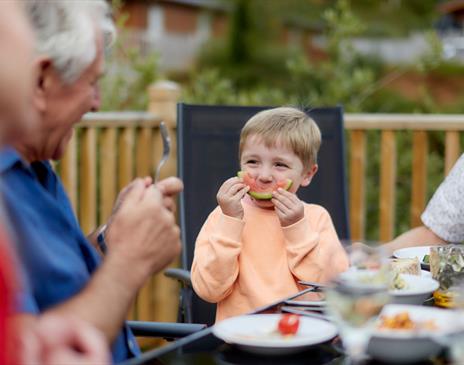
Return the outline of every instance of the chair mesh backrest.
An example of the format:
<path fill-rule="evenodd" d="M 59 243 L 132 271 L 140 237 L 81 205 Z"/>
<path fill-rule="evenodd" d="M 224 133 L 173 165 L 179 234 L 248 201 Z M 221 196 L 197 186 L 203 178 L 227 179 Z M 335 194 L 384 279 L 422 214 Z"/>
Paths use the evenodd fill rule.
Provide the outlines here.
<path fill-rule="evenodd" d="M 185 187 L 180 199 L 180 217 L 183 243 L 182 264 L 185 269 L 190 269 L 193 258 L 194 246 L 197 235 L 208 215 L 217 206 L 216 195 L 221 184 L 227 179 L 235 175 L 239 169 L 238 149 L 240 130 L 247 120 L 256 113 L 270 107 L 193 105 L 180 103 L 178 107 L 178 170 Z M 340 239 L 349 239 L 349 233 L 344 158 L 343 111 L 341 107 L 307 109 L 308 114 L 315 120 L 321 130 L 323 140 L 318 157 L 319 170 L 309 186 L 299 190 L 298 195 L 304 201 L 324 206 L 330 213 Z"/>

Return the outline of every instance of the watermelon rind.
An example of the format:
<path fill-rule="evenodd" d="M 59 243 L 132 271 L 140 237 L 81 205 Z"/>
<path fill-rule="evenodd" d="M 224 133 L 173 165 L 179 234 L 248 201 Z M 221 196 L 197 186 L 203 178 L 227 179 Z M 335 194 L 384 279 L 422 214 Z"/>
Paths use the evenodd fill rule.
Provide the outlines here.
<path fill-rule="evenodd" d="M 271 200 L 273 196 L 271 192 L 264 192 L 248 191 L 248 194 L 254 198 L 258 200 Z M 285 190 L 289 190 L 294 182 L 288 178 L 287 182 L 287 186 L 283 187 Z M 243 177 L 245 173 L 244 171 L 239 171 L 237 174 L 238 177 L 243 178 Z"/>
<path fill-rule="evenodd" d="M 248 194 L 254 198 L 258 200 L 271 200 L 273 196 L 272 197 L 272 193 L 266 192 L 261 192 L 249 191 Z"/>

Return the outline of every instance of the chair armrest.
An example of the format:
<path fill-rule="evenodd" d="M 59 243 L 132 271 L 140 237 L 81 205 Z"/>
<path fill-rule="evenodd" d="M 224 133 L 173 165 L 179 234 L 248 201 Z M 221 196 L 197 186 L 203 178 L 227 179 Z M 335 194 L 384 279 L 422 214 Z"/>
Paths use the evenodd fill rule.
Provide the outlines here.
<path fill-rule="evenodd" d="M 190 271 L 184 269 L 176 268 L 170 268 L 164 271 L 164 275 L 167 277 L 176 279 L 180 281 L 186 286 L 191 288 L 192 286 L 191 280 Z"/>
<path fill-rule="evenodd" d="M 171 322 L 157 322 L 135 321 L 126 321 L 127 324 L 130 328 L 135 336 L 144 337 L 148 337 L 177 338 L 184 337 L 208 327 L 204 324 L 177 323 Z"/>

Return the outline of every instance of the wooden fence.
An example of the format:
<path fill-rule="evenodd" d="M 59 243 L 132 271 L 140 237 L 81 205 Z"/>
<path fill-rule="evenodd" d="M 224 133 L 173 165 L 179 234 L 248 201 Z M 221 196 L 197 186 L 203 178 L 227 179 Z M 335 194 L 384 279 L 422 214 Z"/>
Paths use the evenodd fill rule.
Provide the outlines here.
<path fill-rule="evenodd" d="M 170 158 L 162 171 L 162 176 L 176 175 L 176 106 L 180 93 L 177 85 L 167 82 L 161 82 L 150 87 L 150 106 L 148 112 L 96 113 L 88 114 L 78 126 L 64 157 L 56 167 L 63 180 L 84 231 L 89 233 L 106 221 L 111 212 L 113 204 L 119 190 L 137 176 L 152 175 L 154 167 L 161 157 L 162 146 L 158 127 L 162 119 L 168 124 L 173 144 Z M 350 149 L 347 164 L 350 182 L 350 221 L 353 239 L 364 239 L 366 229 L 366 167 L 368 160 L 366 149 L 368 131 L 377 130 L 381 135 L 379 150 L 380 155 L 379 188 L 379 240 L 387 241 L 394 237 L 397 167 L 396 134 L 406 131 L 412 131 L 411 197 L 410 202 L 410 226 L 420 225 L 419 217 L 426 203 L 428 131 L 445 131 L 445 176 L 460 154 L 460 131 L 464 130 L 464 115 L 409 115 L 375 114 L 345 114 L 345 123 Z M 178 295 L 178 284 L 158 274 L 152 278 L 141 291 L 129 317 L 144 320 L 175 321 Z"/>
<path fill-rule="evenodd" d="M 350 139 L 350 160 L 349 164 L 350 184 L 350 222 L 352 238 L 358 240 L 362 240 L 365 234 L 366 208 L 365 202 L 366 192 L 366 174 L 365 170 L 367 165 L 366 140 L 367 130 L 378 130 L 381 134 L 381 142 L 379 148 L 380 157 L 379 196 L 379 240 L 385 242 L 394 238 L 397 164 L 398 160 L 396 144 L 396 134 L 406 131 L 412 131 L 412 147 L 410 218 L 410 227 L 421 225 L 420 216 L 426 205 L 426 190 L 428 178 L 427 170 L 428 150 L 428 131 L 445 131 L 445 168 L 443 172 L 443 177 L 447 174 L 460 155 L 460 131 L 464 130 L 464 115 L 420 115 L 388 114 L 345 114 L 345 128 L 349 131 Z"/>

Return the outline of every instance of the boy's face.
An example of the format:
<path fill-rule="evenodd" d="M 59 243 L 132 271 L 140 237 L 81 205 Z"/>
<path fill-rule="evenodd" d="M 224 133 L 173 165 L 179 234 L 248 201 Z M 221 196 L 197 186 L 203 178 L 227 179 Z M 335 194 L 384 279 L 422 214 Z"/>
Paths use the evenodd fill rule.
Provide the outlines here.
<path fill-rule="evenodd" d="M 240 164 L 242 171 L 246 171 L 251 177 L 255 179 L 258 186 L 264 189 L 272 187 L 278 182 L 290 179 L 294 182 L 289 190 L 291 193 L 296 193 L 300 186 L 308 186 L 317 170 L 317 164 L 313 165 L 310 169 L 304 167 L 302 162 L 298 156 L 292 150 L 281 143 L 277 140 L 275 146 L 268 148 L 259 136 L 253 135 L 248 137 L 243 146 Z M 262 201 L 254 200 L 255 204 L 261 207 L 271 207 L 274 205 L 269 201 Z"/>

